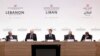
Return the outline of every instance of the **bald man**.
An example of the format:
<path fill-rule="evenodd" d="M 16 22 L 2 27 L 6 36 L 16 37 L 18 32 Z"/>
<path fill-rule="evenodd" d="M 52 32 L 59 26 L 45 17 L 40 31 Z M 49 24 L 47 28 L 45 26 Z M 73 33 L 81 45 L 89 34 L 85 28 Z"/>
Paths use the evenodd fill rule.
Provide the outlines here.
<path fill-rule="evenodd" d="M 30 33 L 27 33 L 25 40 L 26 42 L 28 38 L 29 39 L 32 39 L 33 41 L 37 41 L 37 37 L 35 33 L 34 34 L 34 30 L 30 30 Z"/>
<path fill-rule="evenodd" d="M 9 31 L 7 36 L 6 37 L 6 41 L 10 41 L 12 39 L 16 39 L 18 42 L 17 35 L 13 35 L 11 31 Z"/>
<path fill-rule="evenodd" d="M 72 31 L 68 31 L 70 32 L 66 35 L 64 35 L 64 40 L 72 39 L 75 40 L 74 35 L 73 36 Z"/>

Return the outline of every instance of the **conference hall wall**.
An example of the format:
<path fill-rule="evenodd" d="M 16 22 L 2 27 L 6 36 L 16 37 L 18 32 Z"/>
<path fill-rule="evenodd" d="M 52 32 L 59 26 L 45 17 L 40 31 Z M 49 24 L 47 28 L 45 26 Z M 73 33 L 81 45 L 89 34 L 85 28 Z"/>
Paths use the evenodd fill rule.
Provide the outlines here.
<path fill-rule="evenodd" d="M 100 0 L 0 0 L 0 38 L 5 38 L 7 34 L 8 31 L 12 31 L 13 33 L 14 34 L 18 36 L 18 40 L 21 41 L 23 41 L 24 40 L 26 35 L 29 31 L 30 29 L 34 29 L 34 31 L 37 35 L 38 41 L 43 41 L 45 38 L 45 34 L 49 33 L 47 31 L 48 28 L 52 28 L 53 29 L 53 33 L 56 35 L 56 39 L 61 40 L 61 42 L 64 38 L 64 35 L 68 33 L 69 30 L 71 30 L 75 36 L 75 40 L 76 38 L 79 42 L 80 41 L 82 36 L 85 32 L 85 31 L 89 31 L 93 36 L 93 40 L 99 40 L 100 38 Z"/>

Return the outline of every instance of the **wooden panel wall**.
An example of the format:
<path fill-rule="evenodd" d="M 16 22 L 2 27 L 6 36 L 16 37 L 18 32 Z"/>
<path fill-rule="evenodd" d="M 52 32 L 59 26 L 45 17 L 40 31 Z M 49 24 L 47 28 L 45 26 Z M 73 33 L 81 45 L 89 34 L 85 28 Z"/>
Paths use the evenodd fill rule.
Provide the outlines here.
<path fill-rule="evenodd" d="M 71 43 L 65 42 L 0 42 L 0 56 L 31 56 L 31 45 L 53 45 L 58 44 L 56 45 L 61 45 L 61 56 L 100 56 L 100 43 L 92 42 L 69 42 Z"/>

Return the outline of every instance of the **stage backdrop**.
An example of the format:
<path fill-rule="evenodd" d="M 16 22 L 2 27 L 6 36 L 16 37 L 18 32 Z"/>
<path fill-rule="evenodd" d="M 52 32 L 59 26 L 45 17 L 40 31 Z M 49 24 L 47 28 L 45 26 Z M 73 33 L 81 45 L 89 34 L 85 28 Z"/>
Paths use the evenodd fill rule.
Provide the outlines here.
<path fill-rule="evenodd" d="M 45 38 L 45 34 L 49 33 L 47 31 L 48 28 L 52 28 L 53 29 L 53 33 L 56 35 L 56 39 L 61 40 L 65 39 L 64 38 L 64 35 L 68 33 L 69 30 L 71 30 L 75 36 L 75 40 L 76 38 L 79 42 L 83 34 L 87 31 L 89 31 L 93 36 L 93 40 L 99 40 L 100 38 L 100 0 L 0 0 L 0 38 L 5 38 L 7 34 L 8 31 L 12 31 L 13 33 L 14 34 L 18 36 L 18 40 L 21 41 L 23 41 L 24 40 L 26 35 L 29 31 L 30 29 L 34 29 L 34 31 L 37 35 L 38 41 L 43 41 Z"/>

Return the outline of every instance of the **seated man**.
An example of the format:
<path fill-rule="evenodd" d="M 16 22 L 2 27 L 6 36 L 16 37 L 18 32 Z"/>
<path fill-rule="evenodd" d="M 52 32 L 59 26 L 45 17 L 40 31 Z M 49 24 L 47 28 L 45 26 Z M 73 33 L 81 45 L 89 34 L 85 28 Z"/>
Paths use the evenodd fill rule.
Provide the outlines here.
<path fill-rule="evenodd" d="M 46 36 L 45 34 L 45 40 L 56 40 L 55 37 L 54 33 L 53 35 L 52 33 L 52 29 L 48 29 L 48 33 L 49 32 Z"/>
<path fill-rule="evenodd" d="M 6 41 L 9 41 L 13 39 L 16 39 L 16 41 L 18 41 L 17 38 L 17 35 L 12 35 L 12 33 L 13 32 L 9 31 L 7 36 L 6 37 Z"/>
<path fill-rule="evenodd" d="M 75 42 L 74 34 L 73 36 L 72 31 L 68 31 L 70 32 L 66 35 L 64 35 L 64 40 L 73 39 Z"/>
<path fill-rule="evenodd" d="M 92 35 L 89 34 L 89 32 L 85 32 L 85 33 L 82 37 L 81 41 L 84 41 L 86 39 L 90 39 L 92 42 Z"/>
<path fill-rule="evenodd" d="M 37 37 L 33 30 L 30 30 L 30 33 L 27 33 L 25 40 L 26 42 L 28 39 L 32 39 L 33 41 L 37 41 Z"/>

